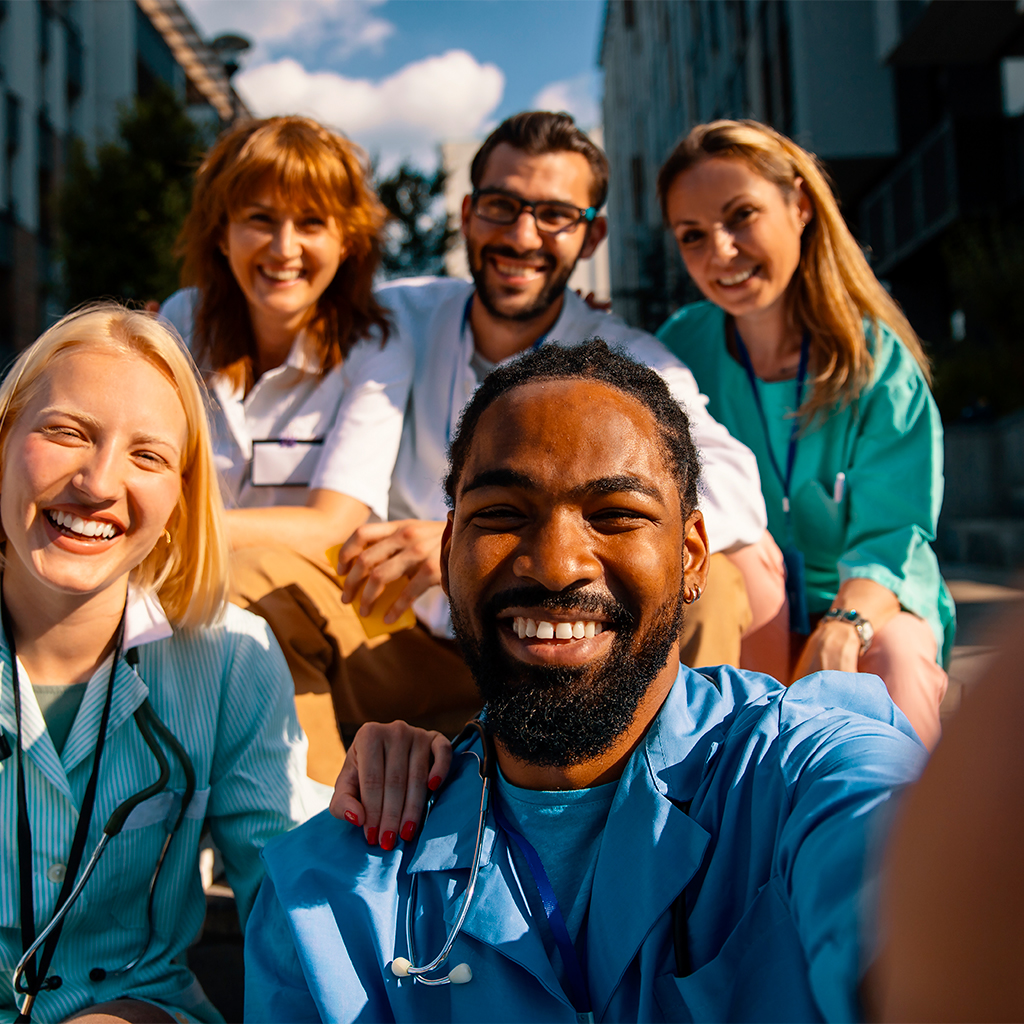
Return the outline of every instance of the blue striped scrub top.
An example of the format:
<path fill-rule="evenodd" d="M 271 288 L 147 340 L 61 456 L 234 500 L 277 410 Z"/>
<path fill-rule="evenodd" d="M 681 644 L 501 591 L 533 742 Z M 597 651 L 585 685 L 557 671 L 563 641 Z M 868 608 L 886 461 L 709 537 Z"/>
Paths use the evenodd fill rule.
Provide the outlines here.
<path fill-rule="evenodd" d="M 147 696 L 157 714 L 189 752 L 197 774 L 197 790 L 162 869 L 154 901 L 154 932 L 141 963 L 124 975 L 113 974 L 139 954 L 146 940 L 148 886 L 169 824 L 176 817 L 185 785 L 181 767 L 171 754 L 169 790 L 136 807 L 119 836 L 114 837 L 66 921 L 49 973 L 61 976 L 62 986 L 39 994 L 32 1019 L 55 1022 L 86 1006 L 121 997 L 149 1000 L 203 1022 L 222 1020 L 184 963 L 184 953 L 201 928 L 206 907 L 198 867 L 198 848 L 205 819 L 222 853 L 243 926 L 263 875 L 260 851 L 267 841 L 324 808 L 325 798 L 306 777 L 306 743 L 294 711 L 293 686 L 284 658 L 265 621 L 230 605 L 220 625 L 183 631 L 140 646 L 137 672 L 121 659 L 116 670 L 110 720 L 83 866 L 100 837 L 108 817 L 120 803 L 157 779 L 158 766 L 131 716 Z M 91 679 L 61 757 L 55 752 L 28 678 L 19 672 L 27 788 L 33 845 L 32 865 L 37 934 L 51 918 L 91 768 L 109 673 L 109 660 Z M 12 972 L 21 955 L 17 838 L 17 769 L 14 755 L 0 762 L 0 881 L 0 959 L 6 980 L 0 995 L 0 1021 L 14 1021 L 17 1014 Z M 16 734 L 10 653 L 0 633 L 0 727 L 14 750 Z M 106 980 L 91 982 L 90 971 L 98 966 L 107 972 Z"/>

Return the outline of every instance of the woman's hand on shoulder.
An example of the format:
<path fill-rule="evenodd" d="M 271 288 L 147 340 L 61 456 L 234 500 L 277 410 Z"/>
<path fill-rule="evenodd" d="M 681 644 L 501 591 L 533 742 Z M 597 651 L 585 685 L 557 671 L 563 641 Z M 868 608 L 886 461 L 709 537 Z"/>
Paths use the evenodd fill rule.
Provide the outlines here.
<path fill-rule="evenodd" d="M 330 804 L 331 815 L 362 827 L 368 843 L 390 851 L 400 839 L 411 840 L 419 828 L 428 791 L 437 789 L 447 775 L 451 762 L 451 744 L 441 733 L 412 727 L 403 721 L 396 721 L 388 724 L 366 723 L 359 729 L 348 752 Z"/>

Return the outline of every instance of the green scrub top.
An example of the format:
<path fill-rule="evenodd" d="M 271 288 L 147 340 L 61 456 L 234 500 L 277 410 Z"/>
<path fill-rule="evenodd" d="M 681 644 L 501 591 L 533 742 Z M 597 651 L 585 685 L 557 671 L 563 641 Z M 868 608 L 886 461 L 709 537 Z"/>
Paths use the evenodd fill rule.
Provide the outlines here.
<path fill-rule="evenodd" d="M 849 578 L 869 578 L 894 592 L 902 607 L 927 621 L 936 637 L 941 662 L 947 665 L 955 631 L 955 608 L 931 546 L 943 496 L 943 434 L 938 410 L 916 360 L 889 328 L 864 325 L 875 362 L 873 379 L 857 400 L 804 428 L 799 436 L 790 491 L 791 529 L 782 507 L 783 489 L 769 458 L 769 443 L 780 467 L 785 467 L 795 401 L 795 381 L 756 382 L 770 430 L 766 439 L 745 369 L 727 352 L 724 311 L 707 301 L 680 308 L 657 332 L 663 343 L 688 365 L 709 402 L 708 411 L 756 455 L 767 509 L 769 530 L 781 548 L 792 542 L 805 555 L 807 604 L 811 614 L 827 611 L 843 581 Z"/>

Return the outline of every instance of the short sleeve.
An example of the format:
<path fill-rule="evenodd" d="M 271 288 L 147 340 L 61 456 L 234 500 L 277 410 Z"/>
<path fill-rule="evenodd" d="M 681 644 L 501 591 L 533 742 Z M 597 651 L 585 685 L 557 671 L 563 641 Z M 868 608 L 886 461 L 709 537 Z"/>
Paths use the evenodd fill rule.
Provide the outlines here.
<path fill-rule="evenodd" d="M 343 365 L 344 391 L 334 422 L 325 436 L 323 452 L 310 484 L 311 489 L 322 488 L 347 495 L 366 504 L 379 519 L 386 520 L 391 477 L 398 452 L 414 364 L 414 355 L 410 343 L 393 333 L 383 348 L 377 338 L 365 339 L 352 348 Z"/>

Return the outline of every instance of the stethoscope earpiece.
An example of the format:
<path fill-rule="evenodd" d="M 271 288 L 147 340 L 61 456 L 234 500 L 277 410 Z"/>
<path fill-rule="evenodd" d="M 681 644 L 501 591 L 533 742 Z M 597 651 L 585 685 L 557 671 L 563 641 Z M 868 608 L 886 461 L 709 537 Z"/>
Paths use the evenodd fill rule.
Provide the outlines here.
<path fill-rule="evenodd" d="M 449 982 L 457 985 L 466 984 L 472 980 L 472 971 L 467 963 L 463 963 L 458 965 L 449 973 L 448 978 Z"/>
<path fill-rule="evenodd" d="M 472 980 L 472 971 L 467 963 L 457 964 L 441 983 L 447 982 L 457 985 L 466 984 Z M 409 977 L 412 964 L 407 958 L 398 957 L 391 962 L 390 967 L 392 974 L 397 977 Z"/>

